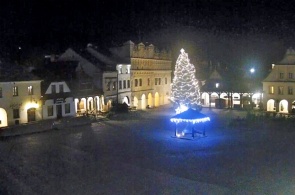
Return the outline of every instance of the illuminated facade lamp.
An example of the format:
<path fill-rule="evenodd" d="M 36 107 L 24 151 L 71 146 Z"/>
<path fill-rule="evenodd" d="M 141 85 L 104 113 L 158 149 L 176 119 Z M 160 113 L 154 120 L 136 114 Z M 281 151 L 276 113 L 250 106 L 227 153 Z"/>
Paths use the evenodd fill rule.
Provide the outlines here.
<path fill-rule="evenodd" d="M 217 88 L 219 88 L 219 83 L 216 83 L 215 86 Z"/>

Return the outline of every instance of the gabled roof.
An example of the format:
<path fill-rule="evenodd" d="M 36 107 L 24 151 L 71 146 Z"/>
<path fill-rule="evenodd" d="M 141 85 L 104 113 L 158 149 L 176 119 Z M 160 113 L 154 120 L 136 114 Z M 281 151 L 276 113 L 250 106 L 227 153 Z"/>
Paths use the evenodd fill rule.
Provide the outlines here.
<path fill-rule="evenodd" d="M 214 80 L 222 80 L 222 78 L 218 71 L 215 69 L 214 70 L 209 77 L 209 79 Z"/>
<path fill-rule="evenodd" d="M 288 48 L 290 49 L 287 49 L 286 53 L 283 58 L 277 65 L 295 65 L 295 50 L 292 48 Z"/>

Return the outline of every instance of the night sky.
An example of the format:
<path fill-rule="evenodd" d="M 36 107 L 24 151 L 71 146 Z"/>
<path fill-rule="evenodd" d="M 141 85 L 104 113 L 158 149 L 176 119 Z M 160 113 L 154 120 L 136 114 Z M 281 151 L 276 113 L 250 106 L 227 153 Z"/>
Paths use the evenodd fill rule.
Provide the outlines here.
<path fill-rule="evenodd" d="M 225 1 L 201 0 L 174 1 L 170 0 L 165 1 L 159 0 L 144 1 L 118 0 L 85 0 L 81 1 L 59 0 L 49 0 L 35 1 L 31 0 L 19 1 L 1 1 L 0 12 L 0 38 L 2 57 L 5 53 L 13 53 L 20 45 L 23 52 L 28 54 L 33 51 L 52 52 L 61 52 L 70 47 L 84 47 L 87 43 L 91 42 L 103 48 L 119 45 L 128 40 L 136 42 L 152 43 L 163 48 L 170 48 L 176 58 L 182 46 L 189 53 L 189 57 L 195 61 L 210 60 L 231 66 L 236 66 L 246 69 L 253 66 L 264 71 L 273 63 L 278 62 L 283 56 L 287 48 L 293 46 L 295 42 L 295 17 L 294 13 L 295 7 L 288 1 L 253 1 L 249 0 L 237 1 Z"/>

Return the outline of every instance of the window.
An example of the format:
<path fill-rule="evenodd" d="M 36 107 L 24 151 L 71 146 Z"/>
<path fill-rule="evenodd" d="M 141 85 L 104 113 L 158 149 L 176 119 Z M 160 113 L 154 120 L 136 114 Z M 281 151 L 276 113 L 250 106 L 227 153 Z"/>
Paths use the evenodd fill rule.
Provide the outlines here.
<path fill-rule="evenodd" d="M 64 92 L 63 85 L 64 84 L 60 84 L 59 87 L 59 92 L 62 93 Z"/>
<path fill-rule="evenodd" d="M 217 88 L 219 88 L 219 83 L 216 83 L 215 86 Z"/>
<path fill-rule="evenodd" d="M 14 119 L 19 118 L 19 109 L 13 109 L 13 117 Z"/>
<path fill-rule="evenodd" d="M 127 88 L 130 88 L 130 80 L 127 80 Z"/>
<path fill-rule="evenodd" d="M 293 95 L 293 87 L 289 86 L 288 89 L 288 95 Z"/>
<path fill-rule="evenodd" d="M 18 88 L 19 87 L 15 86 L 13 88 L 13 96 L 18 96 Z"/>
<path fill-rule="evenodd" d="M 119 65 L 119 70 L 118 68 L 119 74 L 122 74 L 122 65 Z"/>
<path fill-rule="evenodd" d="M 47 110 L 48 116 L 53 116 L 53 105 L 49 105 L 51 106 L 47 106 Z"/>
<path fill-rule="evenodd" d="M 123 89 L 126 89 L 126 80 L 124 80 L 123 83 Z"/>
<path fill-rule="evenodd" d="M 51 85 L 52 94 L 55 94 L 56 92 L 56 86 L 55 85 Z"/>
<path fill-rule="evenodd" d="M 2 98 L 2 88 L 0 86 L 0 98 Z"/>
<path fill-rule="evenodd" d="M 289 79 L 293 79 L 293 73 L 289 73 Z"/>
<path fill-rule="evenodd" d="M 284 73 L 280 73 L 280 79 L 283 79 L 284 77 Z"/>
<path fill-rule="evenodd" d="M 139 79 L 139 86 L 142 86 L 142 79 Z"/>
<path fill-rule="evenodd" d="M 279 87 L 278 88 L 278 93 L 279 95 L 283 95 L 283 90 L 285 89 L 281 86 Z"/>
<path fill-rule="evenodd" d="M 33 86 L 29 86 L 28 89 L 28 95 L 33 95 Z"/>
<path fill-rule="evenodd" d="M 160 86 L 161 84 L 161 78 L 158 78 L 159 84 Z"/>
<path fill-rule="evenodd" d="M 119 89 L 122 89 L 122 81 L 120 79 L 119 84 Z"/>
<path fill-rule="evenodd" d="M 71 112 L 70 108 L 70 104 L 68 103 L 66 104 L 65 105 L 65 113 L 67 114 Z"/>
<path fill-rule="evenodd" d="M 274 94 L 274 86 L 270 86 L 269 89 L 269 94 Z"/>
<path fill-rule="evenodd" d="M 158 78 L 155 78 L 155 85 L 159 84 L 158 83 Z"/>
<path fill-rule="evenodd" d="M 113 82 L 112 89 L 115 90 L 116 90 L 116 82 Z"/>
<path fill-rule="evenodd" d="M 147 79 L 148 85 L 149 87 L 150 85 L 150 78 Z"/>
<path fill-rule="evenodd" d="M 139 86 L 138 85 L 138 79 L 135 79 L 135 87 Z"/>
<path fill-rule="evenodd" d="M 167 78 L 165 78 L 165 84 L 167 84 Z"/>
<path fill-rule="evenodd" d="M 111 83 L 112 82 L 108 82 L 106 86 L 106 90 L 109 91 L 110 91 Z"/>

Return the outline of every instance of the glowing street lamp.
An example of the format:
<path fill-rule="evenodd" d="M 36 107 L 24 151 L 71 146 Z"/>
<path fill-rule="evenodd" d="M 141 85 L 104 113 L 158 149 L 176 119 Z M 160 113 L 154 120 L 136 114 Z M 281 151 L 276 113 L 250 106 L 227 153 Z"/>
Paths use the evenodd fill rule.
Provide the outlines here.
<path fill-rule="evenodd" d="M 253 68 L 252 69 L 251 67 L 250 72 L 252 75 L 255 71 L 255 69 Z"/>

